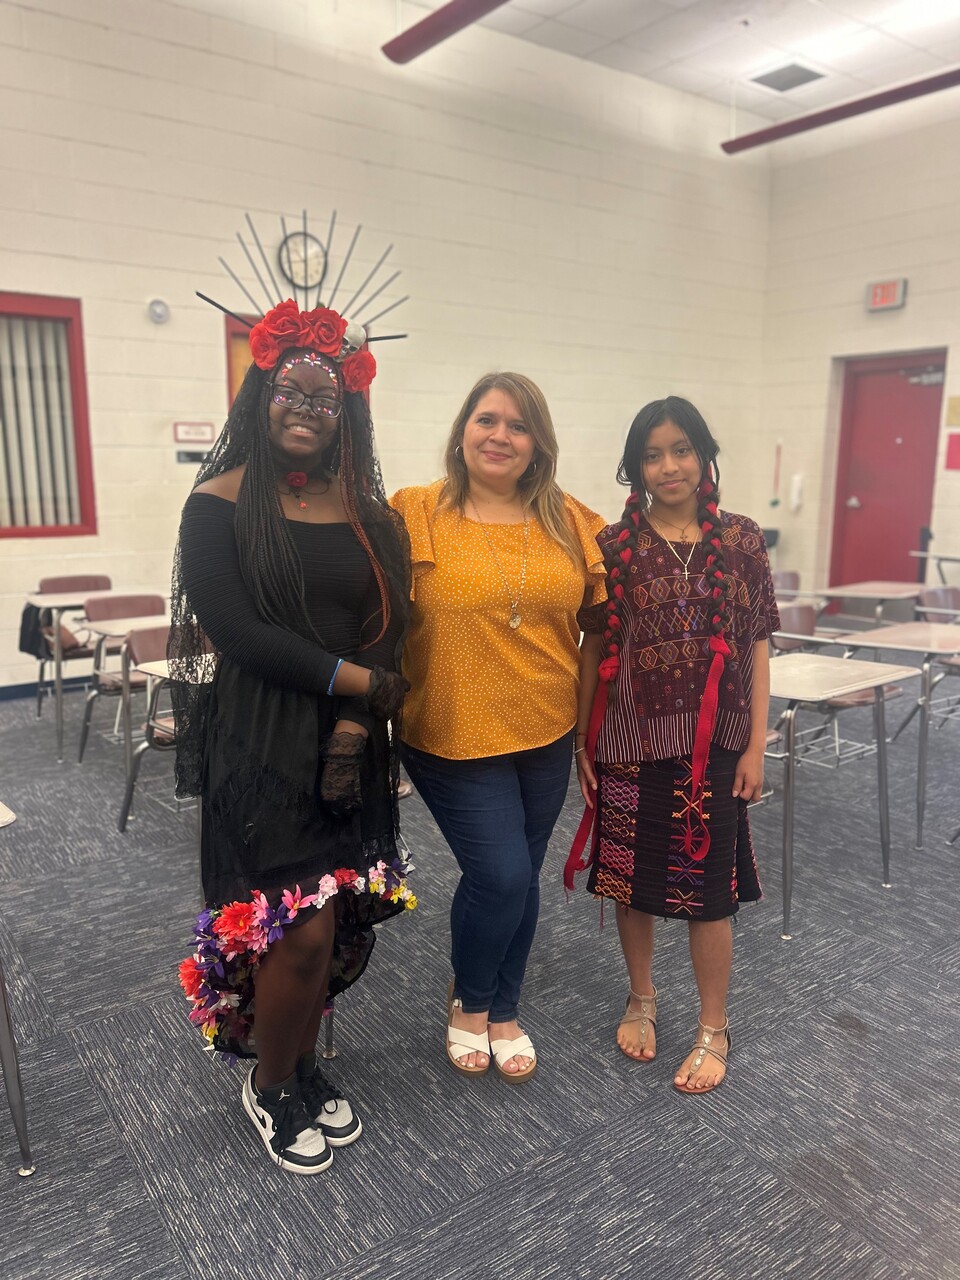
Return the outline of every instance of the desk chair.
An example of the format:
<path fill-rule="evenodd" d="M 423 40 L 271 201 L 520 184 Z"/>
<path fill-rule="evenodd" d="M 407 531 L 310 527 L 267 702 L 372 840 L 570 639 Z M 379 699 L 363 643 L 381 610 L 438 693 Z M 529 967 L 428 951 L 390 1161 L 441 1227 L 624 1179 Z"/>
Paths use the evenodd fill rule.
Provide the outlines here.
<path fill-rule="evenodd" d="M 134 749 L 127 778 L 125 792 L 118 822 L 118 831 L 125 832 L 142 759 L 147 750 L 168 751 L 176 748 L 176 734 L 174 717 L 170 709 L 161 710 L 160 704 L 163 693 L 169 686 L 169 680 L 154 678 L 149 696 L 143 741 Z M 166 657 L 170 625 L 165 624 L 133 631 L 126 637 L 122 656 L 122 665 L 128 676 L 128 687 L 132 687 L 133 677 L 140 674 L 132 669 L 142 663 L 157 661 Z"/>
<path fill-rule="evenodd" d="M 89 598 L 84 605 L 85 615 L 91 622 L 166 614 L 166 600 L 160 595 L 114 595 Z M 108 668 L 106 664 L 108 653 L 106 637 L 100 637 L 95 649 L 93 686 L 87 695 L 81 727 L 78 762 L 82 763 L 95 701 L 101 696 L 122 698 L 124 690 L 123 671 Z M 147 677 L 133 671 L 130 678 L 130 689 L 146 689 Z"/>
<path fill-rule="evenodd" d="M 56 593 L 110 590 L 112 585 L 110 576 L 90 574 L 44 578 L 39 581 L 38 593 Z M 36 715 L 39 720 L 42 716 L 42 704 L 49 691 L 45 678 L 46 665 L 53 662 L 54 644 L 52 620 L 48 611 L 42 611 L 40 621 L 40 628 L 47 650 L 47 655 L 39 660 Z M 87 636 L 76 632 L 69 626 L 61 622 L 61 658 L 62 662 L 93 659 L 95 648 Z"/>
<path fill-rule="evenodd" d="M 873 707 L 875 703 L 874 691 L 870 689 L 856 693 L 846 694 L 826 700 L 814 709 L 823 716 L 821 723 L 796 732 L 797 760 L 825 767 L 835 767 L 876 752 L 875 741 L 865 742 L 842 738 L 839 731 L 839 717 L 844 711 Z M 774 654 L 785 652 L 814 652 L 827 645 L 838 643 L 836 634 L 816 632 L 816 607 L 806 604 L 785 604 L 779 606 L 782 630 L 770 637 Z M 883 692 L 885 702 L 902 695 L 902 689 L 895 685 L 886 685 Z M 769 758 L 783 758 L 768 749 Z M 774 728 L 781 728 L 779 720 Z"/>
<path fill-rule="evenodd" d="M 782 598 L 787 599 L 798 594 L 800 587 L 800 572 L 789 570 L 774 570 L 771 575 L 775 594 L 778 600 Z"/>
<path fill-rule="evenodd" d="M 20 1177 L 27 1178 L 35 1172 L 28 1136 L 25 1103 L 10 1009 L 2 965 L 0 961 L 0 1061 L 7 1098 L 17 1137 L 21 1158 L 21 1164 L 18 1171 Z M 16 815 L 5 805 L 0 802 L 0 827 L 8 825 L 16 820 Z"/>
<path fill-rule="evenodd" d="M 960 623 L 960 587 L 954 586 L 924 588 L 918 600 L 917 611 L 924 621 L 940 623 Z M 931 711 L 938 706 L 940 718 L 934 727 L 939 728 L 948 720 L 960 713 L 960 693 L 931 700 Z M 960 656 L 943 656 L 936 659 L 934 665 L 938 669 L 933 681 L 934 689 L 946 676 L 960 676 Z"/>
<path fill-rule="evenodd" d="M 960 624 L 960 587 L 945 586 L 941 587 L 924 588 L 919 595 L 916 610 L 919 620 L 932 623 L 949 624 Z M 939 729 L 950 719 L 960 713 L 960 693 L 936 698 L 931 697 L 929 705 L 935 728 Z M 936 670 L 932 680 L 931 693 L 946 676 L 960 676 L 960 656 L 938 656 L 933 661 L 933 666 Z M 918 701 L 892 734 L 891 741 L 896 741 L 921 708 Z M 934 718 L 939 713 L 939 722 Z"/>

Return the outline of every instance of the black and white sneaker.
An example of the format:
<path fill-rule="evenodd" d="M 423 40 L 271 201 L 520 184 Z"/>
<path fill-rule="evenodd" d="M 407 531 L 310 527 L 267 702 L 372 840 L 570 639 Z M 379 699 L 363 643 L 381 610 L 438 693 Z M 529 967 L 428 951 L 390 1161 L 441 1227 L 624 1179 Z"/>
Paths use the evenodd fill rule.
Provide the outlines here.
<path fill-rule="evenodd" d="M 293 1076 L 277 1085 L 261 1090 L 257 1088 L 254 1080 L 255 1066 L 250 1071 L 244 1083 L 242 1095 L 243 1106 L 275 1162 L 286 1171 L 301 1174 L 319 1173 L 328 1168 L 333 1161 L 333 1152 L 328 1145 L 323 1130 L 306 1111 L 297 1078 Z"/>
<path fill-rule="evenodd" d="M 297 1074 L 305 1110 L 322 1129 L 330 1146 L 335 1147 L 348 1145 L 356 1140 L 362 1132 L 361 1120 L 344 1097 L 326 1078 L 317 1066 L 315 1054 L 304 1054 L 297 1063 Z"/>

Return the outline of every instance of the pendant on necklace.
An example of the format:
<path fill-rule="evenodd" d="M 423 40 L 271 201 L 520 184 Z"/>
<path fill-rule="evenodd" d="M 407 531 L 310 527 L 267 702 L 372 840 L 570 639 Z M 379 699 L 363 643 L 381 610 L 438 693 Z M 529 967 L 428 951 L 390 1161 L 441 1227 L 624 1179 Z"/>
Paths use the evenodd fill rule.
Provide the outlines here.
<path fill-rule="evenodd" d="M 510 627 L 515 630 L 519 628 L 521 624 L 521 616 L 514 610 L 511 614 L 509 621 Z"/>

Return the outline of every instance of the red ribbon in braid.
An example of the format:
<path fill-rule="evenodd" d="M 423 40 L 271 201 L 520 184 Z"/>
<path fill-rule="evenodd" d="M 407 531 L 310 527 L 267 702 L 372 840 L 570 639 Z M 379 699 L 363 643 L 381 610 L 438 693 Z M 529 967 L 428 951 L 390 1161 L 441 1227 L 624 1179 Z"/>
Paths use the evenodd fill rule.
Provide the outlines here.
<path fill-rule="evenodd" d="M 725 637 L 725 589 L 723 575 L 716 563 L 721 544 L 719 516 L 714 484 L 705 478 L 699 489 L 700 498 L 706 498 L 705 508 L 709 518 L 702 521 L 702 532 L 713 550 L 707 554 L 706 575 L 713 583 L 710 594 L 715 610 L 710 620 L 714 631 L 708 645 L 713 654 L 701 703 L 695 732 L 692 765 L 690 806 L 687 813 L 684 852 L 696 860 L 702 860 L 710 849 L 710 834 L 704 821 L 702 809 L 705 773 L 718 707 L 719 684 L 730 649 Z M 693 814 L 697 817 L 698 833 L 694 831 Z"/>
<path fill-rule="evenodd" d="M 606 605 L 606 626 L 602 634 L 605 656 L 599 665 L 599 679 L 589 719 L 585 749 L 587 759 L 593 767 L 595 759 L 595 744 L 605 715 L 611 684 L 618 678 L 620 671 L 620 643 L 617 637 L 622 628 L 618 605 L 624 597 L 623 582 L 634 552 L 630 545 L 631 531 L 628 525 L 622 529 L 617 538 L 617 564 L 613 565 L 609 574 L 611 588 Z M 563 879 L 566 890 L 574 890 L 574 875 L 587 869 L 595 858 L 598 832 L 594 827 L 597 800 L 592 808 L 586 805 L 564 867 Z M 626 503 L 624 521 L 629 519 L 635 531 L 640 524 L 639 495 L 633 491 Z M 592 832 L 589 856 L 584 856 Z"/>

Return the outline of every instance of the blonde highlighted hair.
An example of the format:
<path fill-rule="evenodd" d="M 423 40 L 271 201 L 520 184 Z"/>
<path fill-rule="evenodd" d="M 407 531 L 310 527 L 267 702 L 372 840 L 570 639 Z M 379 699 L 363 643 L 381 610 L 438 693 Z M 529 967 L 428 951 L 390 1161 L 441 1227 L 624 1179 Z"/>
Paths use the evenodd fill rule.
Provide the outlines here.
<path fill-rule="evenodd" d="M 492 372 L 479 379 L 467 396 L 453 423 L 445 451 L 445 479 L 439 503 L 455 508 L 463 515 L 469 491 L 469 476 L 462 454 L 462 443 L 466 426 L 481 399 L 492 390 L 502 391 L 515 401 L 522 420 L 534 442 L 533 460 L 518 482 L 518 489 L 525 512 L 531 513 L 551 538 L 561 546 L 576 565 L 583 563 L 582 550 L 567 517 L 563 493 L 556 481 L 558 445 L 552 419 L 543 393 L 533 381 L 523 375 L 511 372 Z"/>

